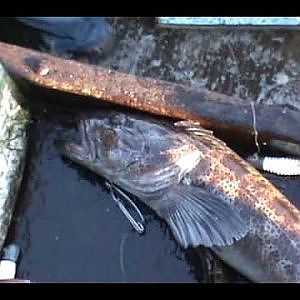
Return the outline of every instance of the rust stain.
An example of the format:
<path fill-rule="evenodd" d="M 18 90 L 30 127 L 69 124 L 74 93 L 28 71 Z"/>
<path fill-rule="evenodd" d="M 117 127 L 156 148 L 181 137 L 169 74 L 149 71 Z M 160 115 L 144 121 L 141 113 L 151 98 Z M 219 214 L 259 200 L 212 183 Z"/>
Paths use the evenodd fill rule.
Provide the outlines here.
<path fill-rule="evenodd" d="M 92 96 L 93 98 L 127 106 L 161 115 L 170 116 L 174 116 L 180 118 L 197 118 L 194 115 L 183 110 L 176 109 L 166 102 L 162 101 L 162 99 L 172 95 L 174 92 L 174 84 L 159 83 L 150 79 L 143 80 L 142 84 L 140 79 L 128 74 L 121 73 L 98 67 L 83 64 L 70 60 L 66 60 L 21 47 L 0 43 L 0 60 L 7 69 L 13 73 L 23 77 L 36 84 L 45 87 L 85 96 Z M 47 76 L 41 76 L 41 68 L 46 65 L 49 70 Z"/>

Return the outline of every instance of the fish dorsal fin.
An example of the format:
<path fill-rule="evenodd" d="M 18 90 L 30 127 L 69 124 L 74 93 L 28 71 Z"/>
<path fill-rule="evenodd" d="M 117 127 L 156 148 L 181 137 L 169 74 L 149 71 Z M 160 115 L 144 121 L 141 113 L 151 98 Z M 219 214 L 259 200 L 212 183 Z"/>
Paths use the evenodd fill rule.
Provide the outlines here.
<path fill-rule="evenodd" d="M 215 195 L 201 187 L 180 184 L 173 187 L 162 197 L 158 200 L 153 200 L 150 206 L 168 223 L 177 241 L 185 248 L 190 246 L 195 247 L 202 245 L 208 247 L 229 245 L 242 238 L 246 235 L 249 230 L 249 226 L 242 220 L 236 208 L 222 198 Z"/>
<path fill-rule="evenodd" d="M 208 130 L 203 128 L 198 121 L 188 120 L 182 120 L 184 121 L 179 121 L 174 123 L 174 126 L 180 128 L 184 129 L 187 132 L 192 135 L 200 136 L 207 135 L 213 135 L 213 131 Z"/>
<path fill-rule="evenodd" d="M 220 147 L 221 146 L 222 147 L 227 146 L 225 142 L 221 140 L 216 138 L 213 134 L 213 131 L 205 129 L 201 126 L 200 122 L 191 120 L 182 120 L 184 121 L 179 121 L 175 123 L 174 124 L 175 127 L 183 129 L 188 135 L 200 141 L 204 139 L 209 140 L 209 142 L 213 145 Z"/>

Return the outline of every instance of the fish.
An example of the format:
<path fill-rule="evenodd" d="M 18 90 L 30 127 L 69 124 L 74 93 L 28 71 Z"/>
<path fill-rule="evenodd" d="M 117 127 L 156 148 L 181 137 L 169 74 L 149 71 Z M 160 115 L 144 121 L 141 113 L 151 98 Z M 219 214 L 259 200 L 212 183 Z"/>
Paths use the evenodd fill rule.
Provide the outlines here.
<path fill-rule="evenodd" d="M 254 282 L 300 282 L 300 213 L 284 195 L 252 166 L 238 155 L 223 142 L 195 121 L 180 121 L 172 123 L 140 115 L 108 111 L 101 111 L 93 116 L 81 117 L 78 122 L 78 129 L 82 144 L 62 140 L 59 145 L 62 155 L 87 168 L 131 194 L 147 205 L 162 219 L 167 223 L 176 240 L 183 248 L 203 246 L 209 248 L 226 263 Z"/>

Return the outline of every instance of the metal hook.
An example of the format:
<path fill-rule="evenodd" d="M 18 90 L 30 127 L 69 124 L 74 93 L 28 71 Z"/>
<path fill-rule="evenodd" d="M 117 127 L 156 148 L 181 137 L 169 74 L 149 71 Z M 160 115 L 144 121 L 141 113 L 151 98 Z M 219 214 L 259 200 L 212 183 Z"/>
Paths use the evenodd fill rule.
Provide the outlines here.
<path fill-rule="evenodd" d="M 113 184 L 110 182 L 106 181 L 105 183 L 106 185 L 109 189 L 111 193 L 113 199 L 116 203 L 122 212 L 126 217 L 137 232 L 141 234 L 145 231 L 143 223 L 144 223 L 144 218 L 140 211 L 133 201 L 121 190 Z M 118 192 L 125 200 L 127 200 L 138 214 L 141 220 L 141 222 L 137 222 L 132 216 L 122 203 L 120 199 L 116 196 L 114 191 Z"/>

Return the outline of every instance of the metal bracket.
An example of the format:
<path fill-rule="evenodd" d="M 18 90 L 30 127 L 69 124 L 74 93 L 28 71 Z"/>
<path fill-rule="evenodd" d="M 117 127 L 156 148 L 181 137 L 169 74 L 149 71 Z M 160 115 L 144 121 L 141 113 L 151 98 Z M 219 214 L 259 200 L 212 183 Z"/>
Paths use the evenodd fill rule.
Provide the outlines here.
<path fill-rule="evenodd" d="M 224 28 L 232 27 L 242 29 L 248 28 L 251 29 L 262 29 L 263 27 L 274 28 L 297 29 L 300 25 L 300 17 L 157 17 L 158 25 L 166 27 L 191 27 L 209 29 L 213 27 Z"/>

